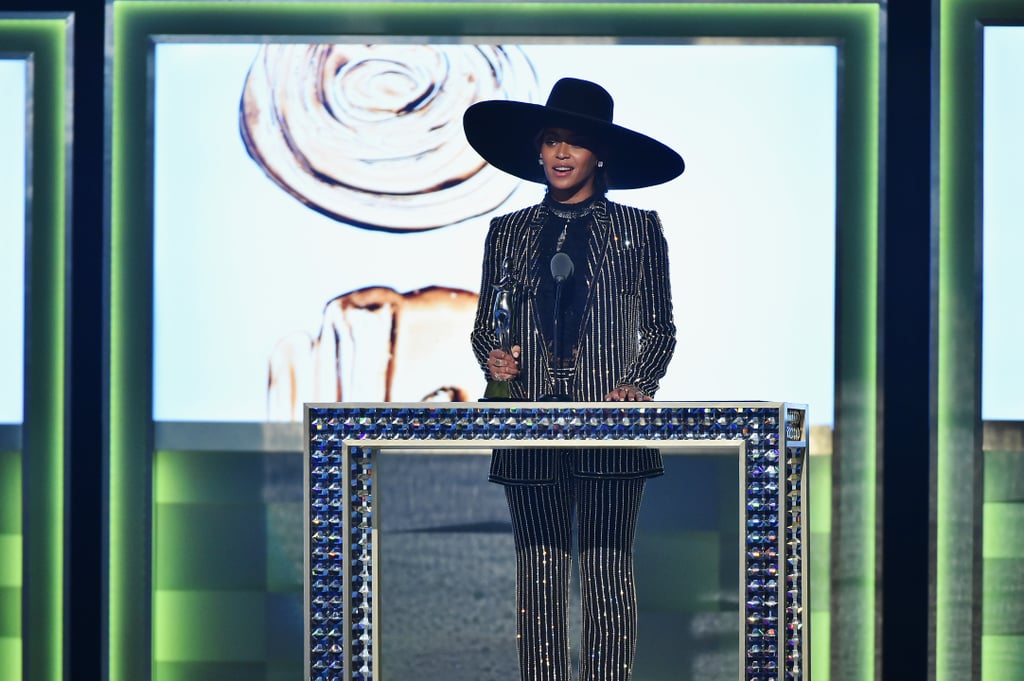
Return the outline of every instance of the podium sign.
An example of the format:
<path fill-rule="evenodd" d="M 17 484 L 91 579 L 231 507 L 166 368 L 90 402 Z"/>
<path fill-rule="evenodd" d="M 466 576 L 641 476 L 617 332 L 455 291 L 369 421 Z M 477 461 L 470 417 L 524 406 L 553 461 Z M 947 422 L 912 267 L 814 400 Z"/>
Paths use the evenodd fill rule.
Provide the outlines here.
<path fill-rule="evenodd" d="M 376 460 L 388 449 L 488 449 L 492 447 L 685 447 L 735 446 L 740 458 L 740 574 L 742 607 L 739 612 L 739 679 L 746 681 L 795 681 L 809 676 L 807 516 L 807 425 L 805 405 L 771 402 L 703 403 L 650 402 L 638 403 L 501 403 L 327 404 L 305 406 L 305 678 L 311 681 L 408 681 L 384 677 L 378 649 L 377 593 L 389 587 L 380 583 L 379 502 Z"/>

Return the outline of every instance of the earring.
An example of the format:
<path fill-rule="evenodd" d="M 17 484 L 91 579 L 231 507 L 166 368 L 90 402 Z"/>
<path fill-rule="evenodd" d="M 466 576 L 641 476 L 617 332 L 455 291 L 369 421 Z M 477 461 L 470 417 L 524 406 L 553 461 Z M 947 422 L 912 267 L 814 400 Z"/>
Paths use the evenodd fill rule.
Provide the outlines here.
<path fill-rule="evenodd" d="M 600 161 L 600 159 L 597 163 L 597 167 L 601 169 L 604 165 L 604 161 Z"/>
<path fill-rule="evenodd" d="M 542 157 L 538 157 L 538 163 L 539 165 L 543 165 L 544 163 L 544 161 Z"/>

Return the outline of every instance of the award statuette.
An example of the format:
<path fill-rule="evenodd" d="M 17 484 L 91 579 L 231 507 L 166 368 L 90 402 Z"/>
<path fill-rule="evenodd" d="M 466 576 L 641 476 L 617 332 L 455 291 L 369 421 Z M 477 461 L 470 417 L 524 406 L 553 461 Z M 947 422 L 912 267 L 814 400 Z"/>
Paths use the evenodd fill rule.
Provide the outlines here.
<path fill-rule="evenodd" d="M 516 287 L 511 272 L 511 259 L 507 257 L 502 261 L 502 277 L 493 287 L 496 293 L 492 310 L 494 332 L 498 343 L 498 347 L 506 352 L 511 352 L 510 332 L 512 311 Z M 509 381 L 488 379 L 483 399 L 487 401 L 498 401 L 511 399 Z"/>

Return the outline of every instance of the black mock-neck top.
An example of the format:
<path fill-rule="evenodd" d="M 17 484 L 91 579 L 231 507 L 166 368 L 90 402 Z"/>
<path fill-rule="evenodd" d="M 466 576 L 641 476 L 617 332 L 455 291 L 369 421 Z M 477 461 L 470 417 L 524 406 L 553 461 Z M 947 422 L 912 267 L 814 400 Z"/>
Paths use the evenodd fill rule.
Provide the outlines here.
<path fill-rule="evenodd" d="M 562 283 L 561 301 L 560 344 L 560 357 L 556 358 L 556 367 L 569 370 L 574 364 L 574 356 L 578 343 L 581 319 L 589 292 L 586 272 L 589 247 L 593 232 L 593 207 L 601 197 L 594 196 L 582 202 L 572 204 L 558 203 L 548 193 L 542 201 L 547 214 L 538 239 L 538 254 L 541 271 L 540 283 L 537 292 L 537 302 L 542 331 L 549 353 L 554 351 L 554 311 L 557 285 L 550 271 L 550 261 L 556 253 L 563 252 L 571 258 L 574 264 L 573 274 Z"/>

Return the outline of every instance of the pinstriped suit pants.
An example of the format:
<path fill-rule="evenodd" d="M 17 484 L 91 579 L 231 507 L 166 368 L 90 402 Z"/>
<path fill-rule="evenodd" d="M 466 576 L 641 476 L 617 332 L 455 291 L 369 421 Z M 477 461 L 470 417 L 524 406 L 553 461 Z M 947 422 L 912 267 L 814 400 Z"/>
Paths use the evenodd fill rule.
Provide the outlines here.
<path fill-rule="evenodd" d="M 633 566 L 633 544 L 645 479 L 575 478 L 563 467 L 563 475 L 554 485 L 507 485 L 505 489 L 512 520 L 517 562 L 517 644 L 522 681 L 570 681 L 569 636 L 569 591 L 572 562 L 572 530 L 574 518 L 578 524 L 578 538 L 582 623 L 580 681 L 629 681 L 635 656 L 638 618 Z"/>

